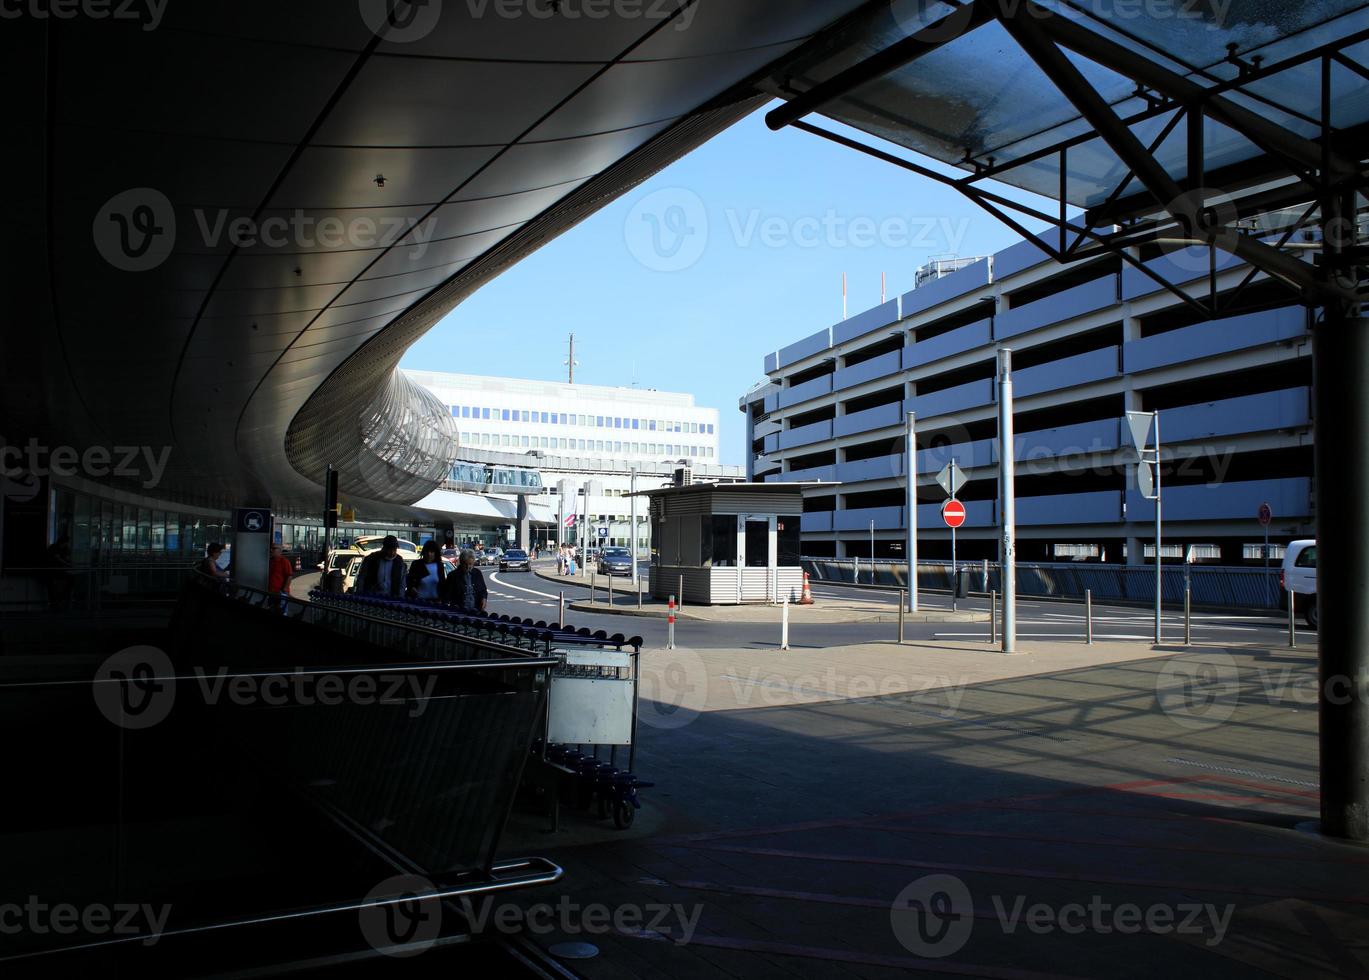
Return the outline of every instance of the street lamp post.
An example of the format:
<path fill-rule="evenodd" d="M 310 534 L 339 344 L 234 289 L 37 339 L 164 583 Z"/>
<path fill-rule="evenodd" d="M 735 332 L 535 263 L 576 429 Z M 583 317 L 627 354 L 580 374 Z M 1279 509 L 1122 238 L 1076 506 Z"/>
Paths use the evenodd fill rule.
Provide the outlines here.
<path fill-rule="evenodd" d="M 630 470 L 630 527 L 631 579 L 634 590 L 640 591 L 638 576 L 638 532 L 637 489 L 637 468 L 634 464 Z"/>

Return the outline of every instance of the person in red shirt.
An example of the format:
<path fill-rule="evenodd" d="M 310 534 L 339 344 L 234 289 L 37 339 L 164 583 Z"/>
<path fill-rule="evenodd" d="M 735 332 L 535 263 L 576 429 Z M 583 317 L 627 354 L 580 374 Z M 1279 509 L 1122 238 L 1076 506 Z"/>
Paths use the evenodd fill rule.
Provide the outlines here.
<path fill-rule="evenodd" d="M 283 547 L 279 544 L 272 544 L 270 551 L 270 559 L 268 569 L 268 593 L 276 597 L 282 593 L 289 595 L 290 582 L 293 576 L 293 563 L 283 555 Z"/>

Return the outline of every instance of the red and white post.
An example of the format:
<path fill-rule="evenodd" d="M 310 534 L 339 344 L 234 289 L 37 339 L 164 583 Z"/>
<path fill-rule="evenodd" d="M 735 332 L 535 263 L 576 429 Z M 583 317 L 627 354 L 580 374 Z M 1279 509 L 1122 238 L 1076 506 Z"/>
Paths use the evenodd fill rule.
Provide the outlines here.
<path fill-rule="evenodd" d="M 673 594 L 668 597 L 668 611 L 667 622 L 668 628 L 666 649 L 675 649 L 675 644 L 676 598 Z"/>

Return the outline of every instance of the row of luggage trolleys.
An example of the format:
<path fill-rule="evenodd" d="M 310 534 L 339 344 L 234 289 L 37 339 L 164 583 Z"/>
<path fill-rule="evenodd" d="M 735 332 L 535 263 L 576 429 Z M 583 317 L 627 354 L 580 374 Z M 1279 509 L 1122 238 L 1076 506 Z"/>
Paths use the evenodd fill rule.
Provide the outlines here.
<path fill-rule="evenodd" d="M 399 624 L 476 638 L 559 660 L 551 672 L 543 731 L 533 741 L 527 783 L 548 793 L 554 827 L 559 826 L 559 802 L 567 799 L 584 812 L 596 806 L 600 819 L 611 817 L 619 830 L 631 826 L 640 805 L 638 790 L 654 785 L 640 780 L 632 770 L 637 732 L 638 664 L 643 638 L 511 616 L 464 612 L 435 600 L 405 600 L 313 590 L 309 602 Z M 626 767 L 617 766 L 620 749 L 627 751 Z M 607 748 L 607 759 L 599 756 Z"/>

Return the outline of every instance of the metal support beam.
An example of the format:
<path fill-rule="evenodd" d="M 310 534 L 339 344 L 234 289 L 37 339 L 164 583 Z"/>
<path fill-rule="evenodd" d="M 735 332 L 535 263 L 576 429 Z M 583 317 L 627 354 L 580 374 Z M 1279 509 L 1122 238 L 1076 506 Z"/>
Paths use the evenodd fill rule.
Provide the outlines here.
<path fill-rule="evenodd" d="M 1054 223 L 1058 219 L 1046 213 L 989 191 L 966 185 L 961 181 L 874 147 L 867 146 L 849 137 L 801 121 L 794 124 L 796 128 L 889 163 L 957 190 L 970 201 L 1019 233 L 1024 239 L 1036 240 L 1039 247 L 1054 260 L 1065 263 L 1092 257 L 1099 250 L 1063 255 L 1045 241 L 1037 238 L 1019 223 L 1005 215 L 1001 209 L 1009 209 L 1047 223 Z M 1066 229 L 1100 244 L 1100 249 L 1117 255 L 1125 262 L 1196 311 L 1208 317 L 1216 316 L 1211 310 L 1154 271 L 1151 267 L 1122 248 L 1114 247 L 1108 236 L 1073 223 L 1066 223 Z"/>
<path fill-rule="evenodd" d="M 945 44 L 974 30 L 993 19 L 995 4 L 982 0 L 976 0 L 969 4 L 959 7 L 915 33 L 825 81 L 767 114 L 766 123 L 771 130 L 778 131 L 867 83 L 878 79 L 936 50 Z"/>
<path fill-rule="evenodd" d="M 1320 168 L 1323 164 L 1321 149 L 1314 143 L 1276 124 L 1252 110 L 1206 90 L 1204 86 L 1173 72 L 1142 54 L 1026 0 L 1008 19 L 1020 23 L 1029 21 L 1052 40 L 1084 57 L 1134 80 L 1179 103 L 1202 105 L 1207 116 L 1239 133 L 1267 152 L 1282 157 L 1291 170 L 1309 172 Z M 1358 169 L 1352 161 L 1332 152 L 1328 159 L 1332 175 L 1338 179 L 1355 174 Z"/>
<path fill-rule="evenodd" d="M 1182 222 L 1187 233 L 1206 242 L 1217 245 L 1285 282 L 1306 297 L 1328 288 L 1315 275 L 1310 266 L 1262 242 L 1213 221 L 1199 187 L 1186 192 L 1145 147 L 1053 41 L 1042 21 L 1053 16 L 1029 3 L 1013 12 L 1000 12 L 1000 23 L 1121 160 L 1152 194 L 1159 205 Z M 1196 104 L 1204 98 L 1201 87 L 1188 83 L 1194 91 L 1183 90 Z M 1128 74 L 1127 69 L 1103 58 L 1100 62 Z M 1126 65 L 1135 60 L 1151 64 L 1148 60 L 1132 54 Z M 1096 53 L 1085 52 L 1086 56 L 1096 58 Z"/>
<path fill-rule="evenodd" d="M 1314 331 L 1315 467 L 1317 486 L 1318 583 L 1315 597 L 1318 625 L 1319 671 L 1319 735 L 1321 776 L 1321 830 L 1328 835 L 1369 843 L 1369 503 L 1369 377 L 1369 323 L 1355 304 L 1331 303 Z M 1357 282 L 1360 274 L 1351 257 L 1357 242 L 1354 192 L 1330 189 L 1323 199 L 1324 274 L 1348 284 Z"/>

